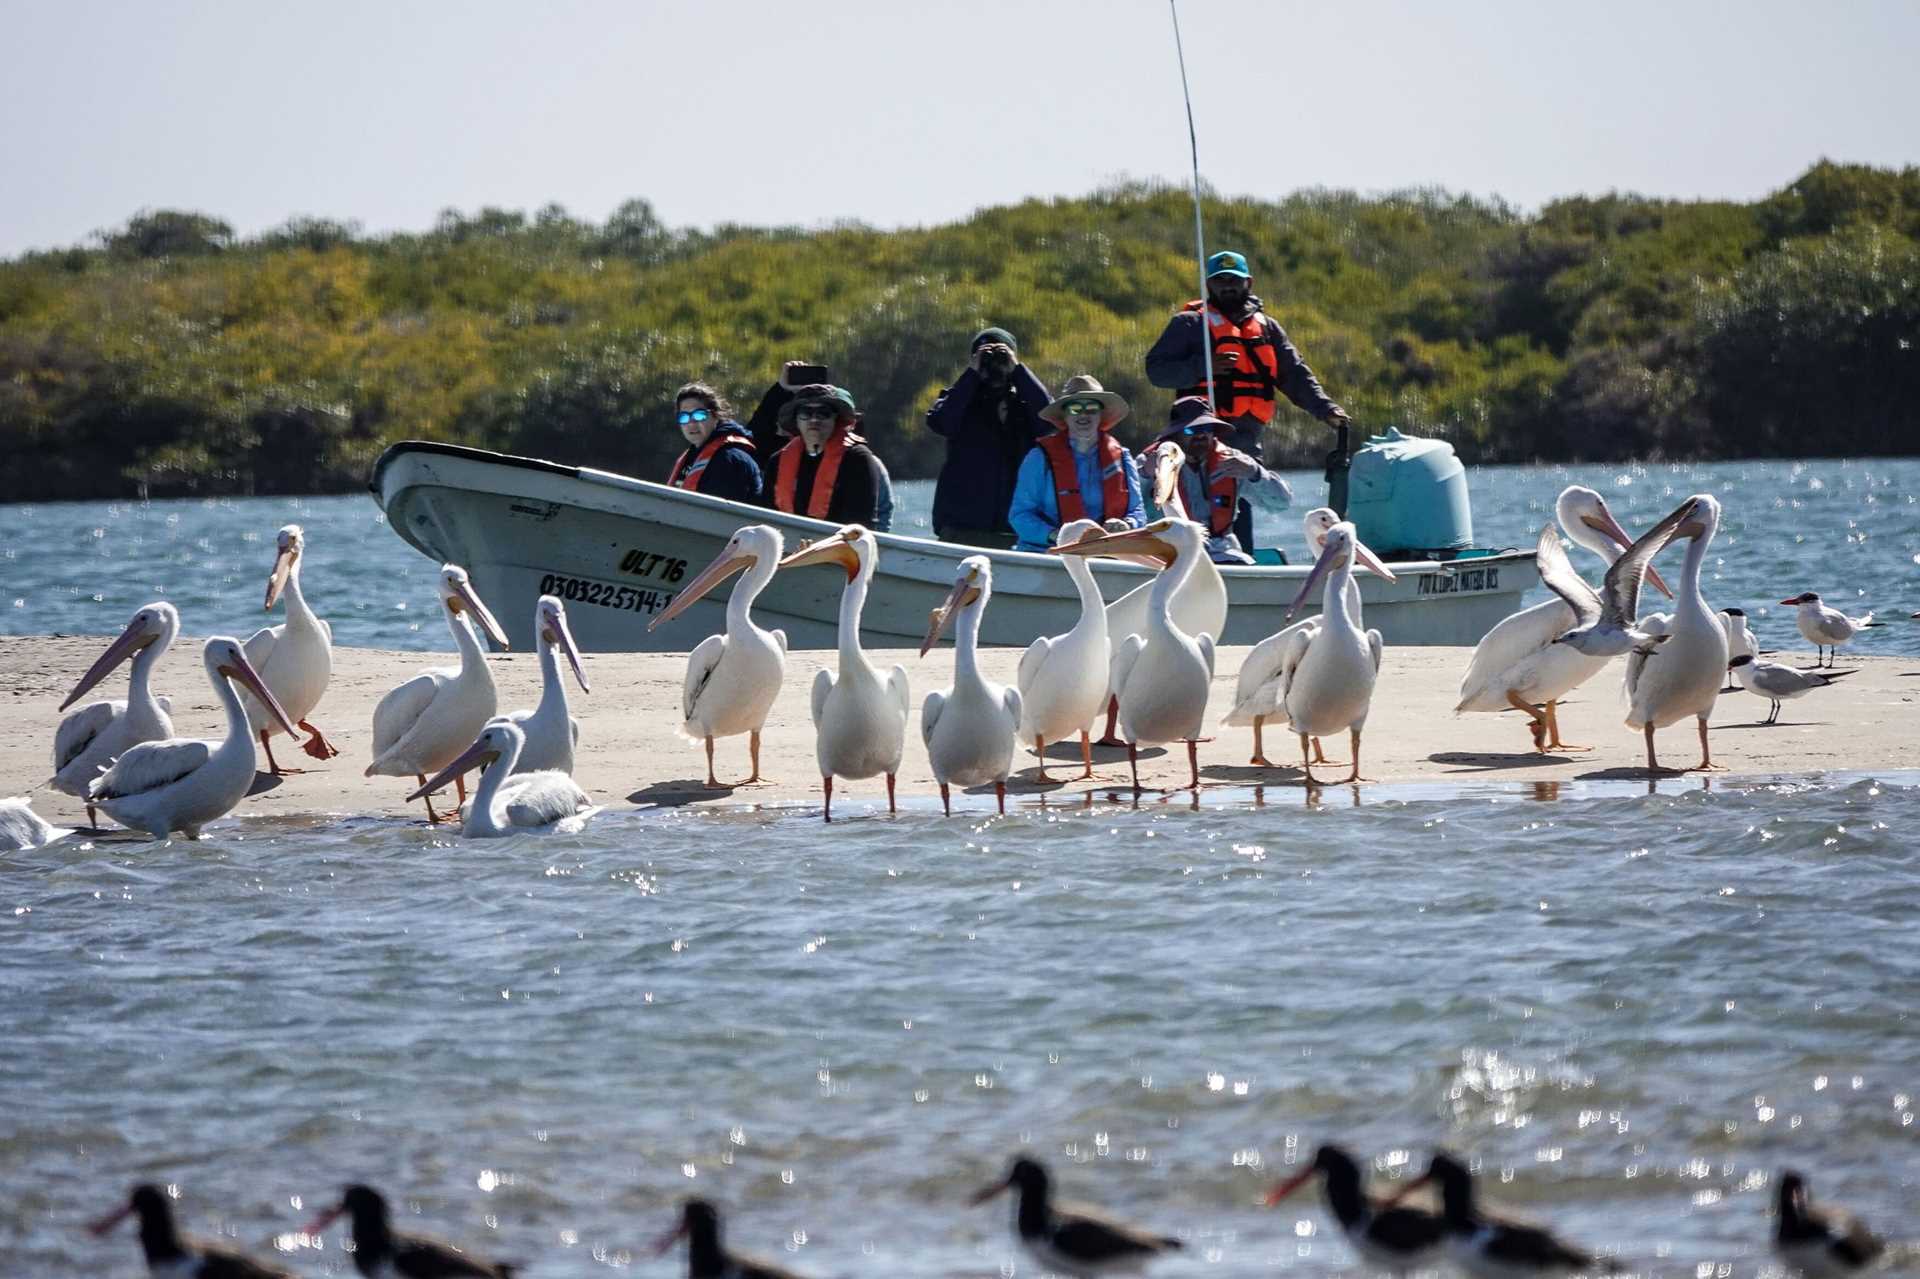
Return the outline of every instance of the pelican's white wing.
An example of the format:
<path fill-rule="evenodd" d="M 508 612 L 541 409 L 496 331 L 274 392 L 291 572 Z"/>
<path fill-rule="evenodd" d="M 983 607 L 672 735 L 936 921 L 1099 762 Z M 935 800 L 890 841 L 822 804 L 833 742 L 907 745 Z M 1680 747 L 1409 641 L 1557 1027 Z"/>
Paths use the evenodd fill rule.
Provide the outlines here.
<path fill-rule="evenodd" d="M 1637 648 L 1627 654 L 1624 687 L 1630 698 L 1638 683 L 1650 658 L 1657 659 L 1658 645 L 1647 651 Z M 1655 614 L 1641 619 L 1638 624 L 1640 630 L 1651 636 L 1663 636 L 1671 634 L 1672 624 L 1672 614 Z"/>
<path fill-rule="evenodd" d="M 930 691 L 923 702 L 921 719 L 923 744 L 930 749 L 938 721 L 946 703 L 946 693 L 939 691 Z"/>
<path fill-rule="evenodd" d="M 0 852 L 31 850 L 53 842 L 73 833 L 71 829 L 52 826 L 32 810 L 27 799 L 23 797 L 0 799 Z"/>
<path fill-rule="evenodd" d="M 1368 630 L 1365 635 L 1370 648 L 1374 672 L 1377 674 L 1381 665 L 1383 653 L 1383 638 L 1379 630 Z"/>
<path fill-rule="evenodd" d="M 65 768 L 88 750 L 98 736 L 113 723 L 117 715 L 124 713 L 126 705 L 125 701 L 100 701 L 85 705 L 64 718 L 57 729 L 54 747 L 54 761 L 56 773 Z"/>
<path fill-rule="evenodd" d="M 774 638 L 783 657 L 788 653 L 788 641 L 783 629 L 776 629 L 770 632 Z"/>
<path fill-rule="evenodd" d="M 377 704 L 373 714 L 373 758 L 378 759 L 396 745 L 422 716 L 443 684 L 451 681 L 456 671 L 435 669 L 424 671 L 391 690 Z"/>
<path fill-rule="evenodd" d="M 1023 704 L 1023 695 L 1019 689 L 1010 687 L 1003 690 L 1003 707 L 1016 731 L 1021 719 Z"/>
<path fill-rule="evenodd" d="M 503 787 L 502 799 L 507 823 L 515 827 L 548 827 L 591 806 L 591 801 L 572 779 L 554 770 L 521 775 L 526 779 L 522 784 Z"/>
<path fill-rule="evenodd" d="M 887 678 L 887 686 L 897 706 L 903 726 L 906 717 L 910 712 L 910 688 L 907 672 L 902 665 L 894 665 Z"/>
<path fill-rule="evenodd" d="M 1215 671 L 1215 648 L 1212 636 L 1202 633 L 1195 638 L 1201 652 L 1210 681 Z"/>
<path fill-rule="evenodd" d="M 331 645 L 332 633 L 330 623 L 325 619 L 316 619 L 329 645 Z"/>
<path fill-rule="evenodd" d="M 1315 614 L 1285 628 L 1261 641 L 1249 650 L 1237 678 L 1234 704 L 1220 723 L 1227 726 L 1250 726 L 1256 717 L 1284 716 L 1280 679 L 1282 657 L 1294 633 L 1304 627 L 1319 625 L 1321 615 Z"/>
<path fill-rule="evenodd" d="M 1484 709 L 1506 708 L 1505 687 L 1493 687 L 1509 676 L 1518 663 L 1542 651 L 1577 625 L 1576 616 L 1563 600 L 1554 597 L 1510 615 L 1488 631 L 1473 651 L 1467 672 L 1462 678 L 1456 711 L 1463 711 L 1484 698 L 1498 704 Z"/>
<path fill-rule="evenodd" d="M 127 750 L 90 788 L 90 798 L 97 800 L 138 795 L 157 790 L 193 773 L 206 763 L 212 752 L 212 744 L 204 740 L 175 739 L 139 744 Z"/>
<path fill-rule="evenodd" d="M 833 672 L 823 668 L 816 673 L 811 692 L 811 719 L 816 728 L 821 724 L 827 702 L 837 680 Z"/>
<path fill-rule="evenodd" d="M 1043 636 L 1034 640 L 1023 653 L 1016 676 L 1016 685 L 1023 693 L 1032 688 L 1037 680 L 1048 655 L 1052 650 L 1053 642 L 1050 637 Z"/>
<path fill-rule="evenodd" d="M 1316 624 L 1308 624 L 1295 629 L 1282 654 L 1280 675 L 1283 701 L 1290 692 L 1291 685 L 1300 663 L 1322 628 Z"/>
<path fill-rule="evenodd" d="M 1110 695 L 1117 697 L 1125 686 L 1130 674 L 1146 644 L 1146 640 L 1141 634 L 1129 634 L 1114 650 L 1110 661 L 1109 684 Z"/>
<path fill-rule="evenodd" d="M 243 643 L 243 650 L 250 664 L 258 671 L 262 672 L 284 630 L 284 626 L 270 626 L 256 631 Z"/>
<path fill-rule="evenodd" d="M 692 721 L 700 698 L 725 653 L 726 639 L 723 634 L 713 634 L 704 639 L 689 655 L 683 690 L 683 719 Z"/>

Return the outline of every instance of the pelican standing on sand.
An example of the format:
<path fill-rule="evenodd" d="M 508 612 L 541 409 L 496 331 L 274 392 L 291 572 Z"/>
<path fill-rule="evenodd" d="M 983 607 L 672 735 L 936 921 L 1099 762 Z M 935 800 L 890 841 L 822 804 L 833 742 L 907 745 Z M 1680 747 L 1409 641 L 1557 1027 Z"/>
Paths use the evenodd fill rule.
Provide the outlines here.
<path fill-rule="evenodd" d="M 1320 623 L 1318 614 L 1287 626 L 1256 644 L 1247 654 L 1237 678 L 1234 705 L 1220 722 L 1222 726 L 1251 726 L 1253 731 L 1253 766 L 1276 767 L 1263 753 L 1263 730 L 1268 720 L 1285 722 L 1281 660 L 1296 630 Z M 1325 536 L 1339 521 L 1339 515 L 1330 508 L 1322 507 L 1309 511 L 1303 519 L 1305 539 L 1310 558 L 1317 560 L 1323 548 Z M 1350 581 L 1351 592 L 1349 603 L 1357 623 L 1363 617 L 1358 584 Z M 1327 763 L 1320 741 L 1314 740 L 1314 763 Z"/>
<path fill-rule="evenodd" d="M 1127 746 L 1135 790 L 1139 788 L 1137 761 L 1138 745 L 1186 741 L 1193 790 L 1199 787 L 1197 752 L 1214 665 L 1214 643 L 1210 634 L 1188 635 L 1171 617 L 1171 600 L 1199 564 L 1206 561 L 1205 536 L 1198 524 L 1169 516 L 1137 530 L 1091 538 L 1054 548 L 1056 554 L 1073 556 L 1116 553 L 1149 554 L 1165 566 L 1154 582 L 1144 633 L 1131 633 L 1114 646 L 1111 685 L 1118 691 L 1118 732 Z"/>
<path fill-rule="evenodd" d="M 90 786 L 121 753 L 137 743 L 171 738 L 170 700 L 151 692 L 151 671 L 175 641 L 181 624 L 175 607 L 158 600 L 139 609 L 122 632 L 83 675 L 58 708 L 63 711 L 107 677 L 121 662 L 132 659 L 127 700 L 92 702 L 64 718 L 56 733 L 53 753 L 55 772 L 50 783 L 56 790 L 86 800 Z M 94 803 L 86 802 L 89 825 L 97 825 Z"/>
<path fill-rule="evenodd" d="M 1477 645 L 1462 683 L 1455 713 L 1498 712 L 1516 708 L 1527 715 L 1535 751 L 1591 749 L 1563 742 L 1557 724 L 1557 702 L 1599 672 L 1611 658 L 1591 655 L 1553 641 L 1575 627 L 1579 615 L 1562 599 L 1556 596 L 1511 615 L 1492 628 Z M 1597 491 L 1572 484 L 1559 493 L 1555 515 L 1566 536 L 1610 565 L 1634 543 Z M 1568 567 L 1562 581 L 1568 591 L 1585 590 L 1598 608 L 1598 595 Z M 1552 536 L 1557 551 L 1558 539 L 1551 524 L 1542 530 L 1541 546 Z M 1670 595 L 1665 583 L 1648 567 L 1655 587 Z"/>
<path fill-rule="evenodd" d="M 823 782 L 823 818 L 830 820 L 834 777 L 860 779 L 885 774 L 889 812 L 896 812 L 896 777 L 903 755 L 910 696 L 907 672 L 898 664 L 883 678 L 861 649 L 859 633 L 860 618 L 877 562 L 878 546 L 872 534 L 862 526 L 848 525 L 827 537 L 806 545 L 780 561 L 780 569 L 827 563 L 837 564 L 847 573 L 838 618 L 838 676 L 824 669 L 817 673 L 811 692 L 811 717 L 816 729 L 816 755 Z"/>
<path fill-rule="evenodd" d="M 226 712 L 228 735 L 220 741 L 175 738 L 141 743 L 128 749 L 90 788 L 89 799 L 123 825 L 163 839 L 177 829 L 191 839 L 199 839 L 203 824 L 227 814 L 245 797 L 255 777 L 255 754 L 248 716 L 234 683 L 249 689 L 289 737 L 298 731 L 247 659 L 238 640 L 215 636 L 204 645 L 203 662 L 211 685 Z"/>
<path fill-rule="evenodd" d="M 579 737 L 579 722 L 570 715 L 565 684 L 556 653 L 564 653 L 573 675 L 584 693 L 591 690 L 571 633 L 562 601 L 551 595 L 541 595 L 536 603 L 534 631 L 542 678 L 542 695 L 535 709 L 514 711 L 505 717 L 518 726 L 526 738 L 514 772 L 557 771 L 570 776 L 574 772 L 575 752 Z"/>
<path fill-rule="evenodd" d="M 471 613 L 497 645 L 508 647 L 503 631 L 473 590 L 466 570 L 449 562 L 441 570 L 436 586 L 461 660 L 458 668 L 429 668 L 388 692 L 373 713 L 374 757 L 363 775 L 410 776 L 424 785 L 428 773 L 438 773 L 466 749 L 497 711 L 497 693 L 485 656 L 466 614 Z M 463 775 L 454 776 L 460 803 L 466 799 Z M 428 794 L 425 798 L 430 822 L 439 822 Z"/>
<path fill-rule="evenodd" d="M 734 574 L 747 570 L 733 588 L 726 606 L 726 632 L 708 636 L 689 655 L 683 691 L 683 734 L 705 743 L 709 788 L 722 788 L 714 772 L 714 738 L 749 733 L 751 774 L 744 784 L 760 783 L 759 751 L 764 724 L 784 681 L 787 647 L 785 631 L 760 629 L 751 619 L 752 604 L 779 568 L 784 547 L 780 531 L 764 524 L 744 527 L 735 532 L 719 555 L 648 625 L 649 632 L 672 619 Z"/>
<path fill-rule="evenodd" d="M 1721 514 L 1718 501 L 1710 495 L 1696 495 L 1675 512 L 1681 516 L 1671 535 L 1690 539 L 1675 611 L 1662 627 L 1663 642 L 1635 649 L 1629 656 L 1625 677 L 1630 706 L 1626 724 L 1645 733 L 1649 771 L 1658 771 L 1653 732 L 1690 716 L 1696 719 L 1702 757 L 1695 770 L 1713 770 L 1707 726 L 1728 666 L 1726 632 L 1702 595 L 1701 571 Z"/>
<path fill-rule="evenodd" d="M 497 837 L 528 832 L 576 833 L 598 809 L 568 774 L 554 770 L 517 772 L 526 741 L 524 731 L 512 721 L 501 716 L 488 723 L 475 741 L 435 776 L 423 782 L 408 800 L 422 798 L 476 766 L 483 770 L 472 797 L 462 808 L 462 835 L 471 838 Z"/>
<path fill-rule="evenodd" d="M 292 523 L 279 529 L 276 557 L 266 589 L 264 608 L 269 612 L 284 594 L 287 620 L 281 625 L 257 630 L 245 643 L 246 656 L 292 721 L 311 736 L 300 747 L 311 758 L 327 761 L 340 753 L 308 720 L 328 686 L 331 670 L 331 625 L 316 616 L 303 597 L 299 567 L 306 543 L 302 528 Z M 280 776 L 303 770 L 280 768 L 273 756 L 269 737 L 280 729 L 257 700 L 245 695 L 242 700 L 273 775 Z"/>
<path fill-rule="evenodd" d="M 1366 781 L 1360 774 L 1360 742 L 1384 648 L 1378 630 L 1363 631 L 1348 600 L 1355 562 L 1391 582 L 1397 578 L 1358 538 L 1353 525 L 1343 521 L 1326 534 L 1320 556 L 1289 610 L 1297 609 L 1320 580 L 1325 578 L 1321 624 L 1296 631 L 1283 656 L 1284 706 L 1293 729 L 1300 739 L 1307 784 L 1314 785 L 1308 740 L 1347 729 L 1351 735 L 1352 769 L 1345 782 Z"/>
<path fill-rule="evenodd" d="M 1085 778 L 1093 777 L 1090 727 L 1109 700 L 1110 652 L 1107 610 L 1086 560 L 1069 556 L 1063 562 L 1081 600 L 1081 615 L 1065 635 L 1036 638 L 1022 654 L 1016 680 L 1021 701 L 1019 740 L 1033 742 L 1040 781 L 1052 781 L 1046 771 L 1045 741 L 1062 740 L 1077 731 L 1081 742 Z M 1101 535 L 1101 525 L 1091 520 L 1073 520 L 1058 531 L 1057 544 L 1066 546 L 1084 537 Z"/>
<path fill-rule="evenodd" d="M 1005 784 L 1012 765 L 1022 713 L 1022 692 L 988 681 L 979 670 L 977 650 L 981 620 L 991 596 L 991 563 L 985 556 L 968 556 L 960 562 L 954 585 L 944 603 L 933 612 L 919 655 L 924 657 L 957 614 L 954 683 L 946 689 L 929 692 L 922 707 L 922 736 L 946 813 L 951 814 L 950 784 L 969 786 L 993 783 L 1000 813 L 1005 813 Z"/>
<path fill-rule="evenodd" d="M 1860 617 L 1851 617 L 1823 603 L 1820 595 L 1811 591 L 1780 601 L 1784 605 L 1798 605 L 1797 626 L 1803 638 L 1816 645 L 1816 665 L 1832 665 L 1837 659 L 1837 647 L 1850 642 L 1860 631 L 1877 625 L 1871 611 Z"/>

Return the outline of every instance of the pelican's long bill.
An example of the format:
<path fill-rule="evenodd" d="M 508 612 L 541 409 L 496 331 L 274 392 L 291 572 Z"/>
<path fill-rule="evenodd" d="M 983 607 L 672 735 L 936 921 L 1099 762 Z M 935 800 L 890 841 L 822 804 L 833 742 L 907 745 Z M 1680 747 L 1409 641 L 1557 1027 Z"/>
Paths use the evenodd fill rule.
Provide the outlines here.
<path fill-rule="evenodd" d="M 724 552 L 707 566 L 677 594 L 665 609 L 651 620 L 647 628 L 649 632 L 679 615 L 694 603 L 733 576 L 754 563 L 754 557 L 749 555 L 728 555 Z"/>
<path fill-rule="evenodd" d="M 263 611 L 270 611 L 279 600 L 297 557 L 297 552 L 291 542 L 281 541 L 266 589 Z"/>
<path fill-rule="evenodd" d="M 928 629 L 919 651 L 923 658 L 936 643 L 953 616 L 961 609 L 979 599 L 980 592 L 976 583 L 977 574 L 970 567 L 966 573 L 957 578 L 953 588 L 941 605 L 930 613 Z"/>
<path fill-rule="evenodd" d="M 590 693 L 590 685 L 583 671 L 581 658 L 567 621 L 564 608 L 556 597 L 547 596 L 541 598 L 542 612 L 542 631 L 546 642 L 557 647 L 564 653 L 581 689 Z"/>
<path fill-rule="evenodd" d="M 291 738 L 298 739 L 300 731 L 290 718 L 235 642 L 233 661 L 221 663 L 217 668 L 220 674 L 239 683 L 249 690 L 268 711 L 286 734 Z"/>
<path fill-rule="evenodd" d="M 782 569 L 825 563 L 838 564 L 843 568 L 850 582 L 858 575 L 860 565 L 859 556 L 852 544 L 861 535 L 857 526 L 847 526 L 834 534 L 802 546 L 780 561 L 778 567 Z"/>
<path fill-rule="evenodd" d="M 1340 557 L 1351 550 L 1356 566 L 1363 567 L 1390 582 L 1397 581 L 1396 575 L 1362 542 L 1350 534 L 1344 538 L 1337 535 L 1341 526 L 1336 525 L 1324 542 L 1321 554 L 1299 592 L 1290 605 L 1286 617 L 1289 621 Z"/>
<path fill-rule="evenodd" d="M 407 802 L 411 802 L 442 788 L 455 779 L 476 767 L 490 763 L 500 753 L 483 736 L 477 739 L 458 757 L 407 797 Z"/>
<path fill-rule="evenodd" d="M 1157 534 L 1170 525 L 1171 520 L 1160 520 L 1141 528 L 1118 533 L 1087 536 L 1074 543 L 1051 548 L 1053 554 L 1096 555 L 1127 557 L 1143 556 L 1162 566 L 1171 566 L 1177 557 L 1177 549 Z"/>
<path fill-rule="evenodd" d="M 446 603 L 456 615 L 464 609 L 470 610 L 489 638 L 501 649 L 510 648 L 508 640 L 500 626 L 472 588 L 470 581 L 462 579 L 455 584 L 453 596 Z"/>
<path fill-rule="evenodd" d="M 85 673 L 57 709 L 63 712 L 108 676 L 114 669 L 159 638 L 159 630 L 146 627 L 144 616 L 136 616 Z"/>
<path fill-rule="evenodd" d="M 1167 510 L 1175 500 L 1180 472 L 1186 461 L 1184 450 L 1169 441 L 1161 444 L 1155 453 L 1155 472 L 1153 488 L 1153 500 L 1156 507 L 1163 511 Z"/>
<path fill-rule="evenodd" d="M 1603 504 L 1597 514 L 1583 514 L 1580 518 L 1587 526 L 1613 541 L 1624 550 L 1632 548 L 1633 539 Z M 1673 592 L 1649 562 L 1646 578 L 1669 599 L 1674 598 Z"/>

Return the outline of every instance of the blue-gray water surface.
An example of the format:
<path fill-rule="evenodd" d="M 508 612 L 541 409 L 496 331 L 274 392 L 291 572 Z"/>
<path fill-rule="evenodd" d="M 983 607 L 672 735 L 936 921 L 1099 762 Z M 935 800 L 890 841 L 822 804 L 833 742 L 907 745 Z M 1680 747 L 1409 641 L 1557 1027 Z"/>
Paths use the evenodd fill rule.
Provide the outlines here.
<path fill-rule="evenodd" d="M 1269 1211 L 1259 1197 L 1320 1139 L 1345 1140 L 1394 1174 L 1441 1142 L 1479 1159 L 1494 1196 L 1652 1274 L 1765 1274 L 1770 1178 L 1785 1165 L 1898 1235 L 1920 1175 L 1920 960 L 1912 925 L 1920 906 L 1920 775 L 1785 782 L 1368 791 L 1256 805 L 1253 796 L 1021 809 L 1003 819 L 862 811 L 830 828 L 796 809 L 604 813 L 580 836 L 472 843 L 396 821 L 247 820 L 216 825 L 205 843 L 78 843 L 0 858 L 0 989 L 8 1013 L 0 1069 L 0 1256 L 11 1279 L 139 1272 L 132 1233 L 94 1241 L 81 1228 L 142 1178 L 178 1186 L 186 1224 L 282 1257 L 298 1274 L 349 1274 L 337 1233 L 314 1250 L 295 1233 L 351 1179 L 389 1188 L 409 1223 L 523 1264 L 534 1279 L 624 1269 L 666 1277 L 685 1262 L 646 1251 L 690 1192 L 728 1206 L 732 1241 L 819 1276 L 1036 1275 L 1013 1245 L 1006 1206 L 965 1202 L 1023 1147 L 1054 1163 L 1065 1190 L 1186 1240 L 1156 1274 L 1336 1274 L 1352 1261 L 1311 1195 Z"/>

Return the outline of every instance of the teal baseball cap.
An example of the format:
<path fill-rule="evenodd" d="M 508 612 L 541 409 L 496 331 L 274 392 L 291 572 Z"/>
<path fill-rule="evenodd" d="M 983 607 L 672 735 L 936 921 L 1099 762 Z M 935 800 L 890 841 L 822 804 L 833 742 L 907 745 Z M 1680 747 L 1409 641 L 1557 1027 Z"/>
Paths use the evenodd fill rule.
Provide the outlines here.
<path fill-rule="evenodd" d="M 1232 251 L 1222 251 L 1212 255 L 1207 259 L 1206 274 L 1209 278 L 1220 275 L 1232 275 L 1251 279 L 1246 258 L 1242 254 Z"/>

